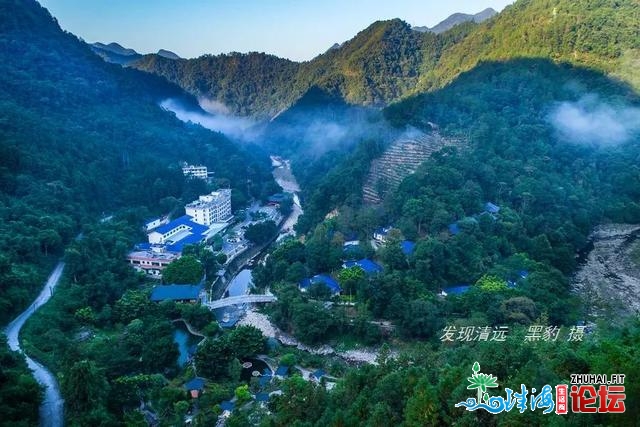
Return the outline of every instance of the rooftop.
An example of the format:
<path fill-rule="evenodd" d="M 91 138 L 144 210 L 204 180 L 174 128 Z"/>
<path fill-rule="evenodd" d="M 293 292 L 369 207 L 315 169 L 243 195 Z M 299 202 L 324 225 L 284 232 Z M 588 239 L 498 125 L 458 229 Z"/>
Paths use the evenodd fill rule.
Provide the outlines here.
<path fill-rule="evenodd" d="M 383 267 L 378 264 L 370 259 L 365 258 L 358 261 L 348 261 L 343 264 L 343 268 L 360 267 L 368 275 L 379 273 L 383 271 Z"/>
<path fill-rule="evenodd" d="M 331 277 L 327 275 L 316 275 L 310 278 L 303 279 L 300 283 L 300 288 L 305 289 L 305 290 L 313 284 L 321 283 L 328 287 L 333 293 L 338 293 L 342 291 L 338 283 Z"/>
<path fill-rule="evenodd" d="M 205 383 L 205 379 L 198 377 L 196 377 L 184 384 L 184 388 L 189 391 L 194 390 L 202 390 L 204 387 Z"/>
<path fill-rule="evenodd" d="M 192 217 L 184 215 L 166 224 L 160 226 L 153 231 L 163 234 L 165 234 L 173 230 L 181 225 L 184 225 L 190 228 L 192 234 L 202 234 L 207 231 L 207 227 L 193 222 Z"/>
<path fill-rule="evenodd" d="M 415 243 L 411 241 L 407 240 L 405 240 L 401 242 L 401 247 L 402 251 L 406 256 L 410 255 L 414 252 L 415 248 Z"/>
<path fill-rule="evenodd" d="M 178 285 L 174 284 L 172 285 L 158 285 L 153 288 L 152 293 L 150 297 L 151 301 L 158 302 L 156 301 L 175 300 L 191 300 L 198 299 L 200 293 L 202 289 L 202 285 Z"/>
<path fill-rule="evenodd" d="M 464 285 L 458 285 L 447 287 L 443 289 L 443 292 L 448 295 L 459 295 L 464 293 L 468 291 L 471 287 L 471 285 L 467 285 L 463 284 Z"/>
<path fill-rule="evenodd" d="M 487 202 L 484 207 L 485 211 L 492 214 L 496 214 L 500 211 L 500 207 L 490 202 Z"/>
<path fill-rule="evenodd" d="M 323 369 L 319 369 L 317 370 L 311 374 L 311 376 L 319 380 L 320 379 L 327 374 L 326 373 Z"/>
<path fill-rule="evenodd" d="M 212 207 L 222 202 L 229 200 L 231 193 L 231 189 L 220 189 L 209 194 L 199 196 L 199 199 L 194 201 L 190 203 L 185 206 L 187 208 L 201 208 Z"/>

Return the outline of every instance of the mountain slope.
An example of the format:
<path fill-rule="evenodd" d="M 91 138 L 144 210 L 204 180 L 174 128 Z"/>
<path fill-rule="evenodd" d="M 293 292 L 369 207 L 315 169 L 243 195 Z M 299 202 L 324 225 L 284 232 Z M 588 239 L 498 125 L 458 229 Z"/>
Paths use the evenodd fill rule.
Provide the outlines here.
<path fill-rule="evenodd" d="M 9 264 L 10 268 L 1 268 L 0 321 L 4 321 L 28 302 L 42 278 L 37 267 L 50 256 L 57 257 L 84 220 L 129 207 L 144 215 L 173 209 L 173 200 L 192 197 L 193 191 L 178 167 L 181 161 L 207 164 L 223 185 L 242 183 L 236 196 L 241 200 L 247 196 L 246 191 L 260 192 L 258 183 L 270 181 L 267 161 L 257 161 L 221 135 L 179 121 L 174 115 L 159 108 L 158 103 L 168 97 L 181 99 L 189 105 L 198 105 L 179 88 L 157 77 L 104 62 L 76 37 L 61 30 L 54 19 L 34 1 L 2 0 L 0 4 L 0 123 L 0 234 L 7 244 L 0 251 L 0 265 Z M 256 186 L 250 190 L 245 186 L 248 172 Z"/>
<path fill-rule="evenodd" d="M 152 54 L 146 55 L 131 65 L 137 69 L 157 74 L 179 85 L 192 94 L 220 103 L 222 108 L 227 108 L 236 114 L 245 115 L 257 114 L 270 116 L 275 114 L 300 96 L 301 92 L 295 89 L 295 78 L 298 67 L 297 63 L 262 53 L 232 53 L 227 55 L 207 55 L 191 60 L 179 59 L 175 60 Z"/>
<path fill-rule="evenodd" d="M 476 14 L 472 14 L 456 13 L 448 17 L 433 27 L 430 28 L 425 26 L 419 27 L 413 27 L 414 31 L 425 32 L 429 31 L 438 34 L 448 30 L 459 24 L 466 22 L 471 22 L 480 23 L 485 21 L 496 15 L 498 12 L 491 8 L 488 8 Z"/>
<path fill-rule="evenodd" d="M 177 84 L 196 96 L 220 102 L 235 114 L 271 117 L 290 106 L 310 88 L 316 86 L 331 92 L 339 92 L 346 102 L 362 105 L 383 106 L 413 90 L 423 67 L 432 67 L 443 49 L 460 39 L 470 30 L 470 26 L 462 25 L 444 35 L 424 34 L 414 31 L 403 20 L 377 21 L 350 40 L 330 50 L 308 62 L 298 63 L 262 53 L 210 55 L 188 60 L 168 61 L 156 55 L 147 55 L 132 64 L 135 68 L 160 75 Z"/>
<path fill-rule="evenodd" d="M 162 75 L 197 96 L 202 96 L 224 103 L 233 113 L 269 117 L 289 106 L 313 85 L 331 91 L 338 90 L 347 102 L 362 105 L 383 106 L 412 94 L 436 89 L 444 86 L 462 72 L 469 70 L 482 61 L 532 57 L 564 61 L 604 71 L 640 87 L 640 77 L 636 70 L 640 60 L 640 4 L 634 0 L 519 0 L 495 17 L 480 24 L 465 22 L 439 34 L 415 31 L 399 19 L 376 22 L 348 41 L 307 62 L 297 63 L 263 54 L 236 54 L 204 57 L 167 64 L 155 56 L 147 56 L 132 65 L 142 70 Z M 480 12 L 480 19 L 490 15 L 491 10 Z"/>
<path fill-rule="evenodd" d="M 417 91 L 423 91 L 442 86 L 464 71 L 469 70 L 482 61 L 491 60 L 503 60 L 522 57 L 543 58 L 572 63 L 603 71 L 632 82 L 636 88 L 640 88 L 637 71 L 633 66 L 640 58 L 640 3 L 633 0 L 521 0 L 505 8 L 497 17 L 478 27 L 463 40 L 444 52 L 433 72 L 421 76 Z"/>

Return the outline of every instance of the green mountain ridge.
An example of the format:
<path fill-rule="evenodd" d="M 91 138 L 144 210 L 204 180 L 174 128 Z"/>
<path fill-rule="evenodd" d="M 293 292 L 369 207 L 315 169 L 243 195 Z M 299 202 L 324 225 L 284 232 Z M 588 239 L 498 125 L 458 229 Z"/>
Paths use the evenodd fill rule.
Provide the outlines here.
<path fill-rule="evenodd" d="M 634 0 L 520 0 L 482 23 L 464 22 L 440 34 L 418 32 L 399 19 L 375 22 L 348 41 L 307 62 L 297 63 L 269 55 L 254 53 L 211 56 L 169 63 L 149 54 L 131 66 L 163 76 L 193 94 L 224 103 L 232 113 L 268 118 L 290 106 L 313 85 L 332 91 L 338 90 L 347 103 L 377 107 L 383 107 L 413 94 L 440 88 L 482 61 L 515 59 L 522 57 L 550 59 L 557 62 L 568 62 L 602 71 L 632 84 L 636 89 L 640 88 L 640 78 L 635 70 L 640 62 L 640 5 Z"/>

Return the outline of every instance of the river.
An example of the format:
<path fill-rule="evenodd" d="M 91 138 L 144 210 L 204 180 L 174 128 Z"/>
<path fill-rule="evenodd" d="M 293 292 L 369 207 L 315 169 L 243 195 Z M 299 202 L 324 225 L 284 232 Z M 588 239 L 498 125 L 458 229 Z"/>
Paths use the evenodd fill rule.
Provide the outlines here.
<path fill-rule="evenodd" d="M 291 170 L 290 161 L 272 155 L 271 158 L 273 168 L 273 174 L 274 178 L 283 191 L 293 194 L 293 201 L 292 212 L 282 225 L 281 230 L 286 232 L 282 234 L 277 238 L 280 240 L 287 236 L 295 236 L 294 226 L 296 225 L 299 217 L 303 212 L 300 202 L 299 195 L 300 188 L 296 179 Z"/>
<path fill-rule="evenodd" d="M 24 354 L 29 367 L 33 372 L 34 377 L 45 389 L 45 393 L 44 400 L 40 408 L 40 427 L 57 427 L 62 426 L 64 422 L 63 413 L 63 401 L 58 383 L 54 375 L 42 365 Z M 23 352 L 19 342 L 19 334 L 21 329 L 29 317 L 49 300 L 53 294 L 53 291 L 58 284 L 64 269 L 64 262 L 59 262 L 50 275 L 42 290 L 38 296 L 30 306 L 10 323 L 5 330 L 9 347 L 13 351 Z"/>

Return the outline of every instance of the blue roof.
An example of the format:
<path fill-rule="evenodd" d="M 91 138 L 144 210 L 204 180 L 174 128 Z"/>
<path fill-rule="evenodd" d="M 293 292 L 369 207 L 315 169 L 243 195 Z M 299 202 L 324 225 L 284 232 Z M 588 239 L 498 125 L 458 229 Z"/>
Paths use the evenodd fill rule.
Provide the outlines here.
<path fill-rule="evenodd" d="M 405 240 L 401 242 L 401 246 L 402 252 L 406 255 L 411 255 L 413 252 L 415 248 L 415 243 L 411 241 L 407 240 Z"/>
<path fill-rule="evenodd" d="M 333 293 L 340 293 L 341 289 L 338 283 L 331 277 L 327 275 L 316 275 L 311 278 L 306 278 L 300 282 L 300 287 L 305 289 L 312 285 L 312 284 L 321 283 L 328 287 Z"/>
<path fill-rule="evenodd" d="M 314 378 L 319 379 L 327 374 L 326 373 L 323 369 L 319 369 L 317 370 L 311 374 Z"/>
<path fill-rule="evenodd" d="M 232 412 L 234 410 L 235 406 L 235 402 L 229 401 L 224 401 L 220 403 L 220 406 L 223 411 L 228 411 Z"/>
<path fill-rule="evenodd" d="M 147 242 L 143 242 L 135 245 L 135 249 L 138 250 L 142 251 L 149 250 L 152 248 L 152 244 Z"/>
<path fill-rule="evenodd" d="M 201 390 L 203 389 L 205 384 L 205 380 L 202 378 L 197 377 L 184 384 L 185 389 L 190 391 L 193 390 Z"/>
<path fill-rule="evenodd" d="M 154 231 L 159 233 L 164 234 L 172 230 L 180 225 L 186 225 L 190 226 L 189 222 L 192 223 L 192 219 L 189 215 L 184 215 L 171 221 L 156 228 Z"/>
<path fill-rule="evenodd" d="M 181 300 L 188 300 L 197 299 L 203 286 L 199 285 L 158 285 L 153 288 L 150 300 L 152 301 Z"/>
<path fill-rule="evenodd" d="M 203 239 L 203 237 L 201 233 L 197 234 L 193 234 L 189 235 L 175 243 L 166 246 L 167 251 L 177 253 L 181 253 L 185 245 L 196 244 L 200 243 Z"/>
<path fill-rule="evenodd" d="M 519 277 L 523 279 L 527 278 L 529 274 L 530 273 L 526 270 L 520 270 L 518 273 Z"/>
<path fill-rule="evenodd" d="M 374 274 L 379 273 L 384 269 L 380 265 L 370 260 L 365 258 L 358 261 L 348 261 L 343 264 L 343 268 L 350 268 L 356 266 L 361 267 L 368 276 Z"/>
<path fill-rule="evenodd" d="M 187 215 L 184 215 L 170 222 L 155 229 L 154 232 L 158 232 L 164 234 L 176 228 L 181 225 L 187 226 L 190 230 L 191 234 L 180 240 L 175 242 L 172 244 L 167 246 L 167 250 L 171 252 L 181 252 L 185 244 L 193 244 L 198 243 L 203 240 L 203 234 L 208 231 L 208 227 L 194 222 L 191 217 Z"/>
<path fill-rule="evenodd" d="M 453 223 L 448 226 L 448 228 L 449 232 L 453 235 L 456 235 L 460 233 L 460 229 L 457 223 Z"/>
<path fill-rule="evenodd" d="M 269 399 L 269 394 L 267 393 L 257 393 L 255 396 L 255 400 L 259 402 L 267 402 Z"/>
<path fill-rule="evenodd" d="M 485 211 L 490 213 L 495 214 L 499 212 L 500 211 L 500 207 L 490 202 L 487 202 L 484 207 Z"/>
<path fill-rule="evenodd" d="M 464 293 L 468 291 L 471 287 L 471 285 L 455 285 L 457 286 L 453 286 L 442 289 L 445 293 L 455 295 L 459 295 Z"/>
<path fill-rule="evenodd" d="M 284 376 L 288 374 L 289 368 L 287 365 L 281 365 L 279 366 L 278 366 L 275 372 L 275 375 L 282 376 Z"/>

